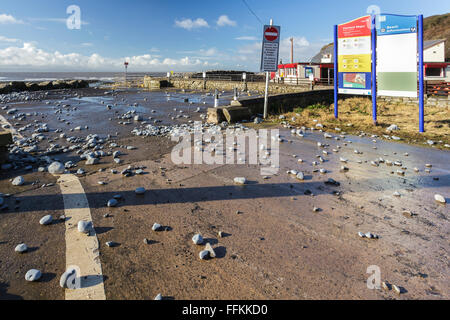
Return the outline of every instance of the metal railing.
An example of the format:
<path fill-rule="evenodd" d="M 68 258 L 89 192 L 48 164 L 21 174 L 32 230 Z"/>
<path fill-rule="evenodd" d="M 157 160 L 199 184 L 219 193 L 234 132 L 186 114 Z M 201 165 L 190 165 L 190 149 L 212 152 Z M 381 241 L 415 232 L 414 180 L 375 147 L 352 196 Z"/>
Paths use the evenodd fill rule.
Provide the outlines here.
<path fill-rule="evenodd" d="M 194 74 L 189 77 L 191 79 L 203 80 L 206 79 L 206 80 L 227 81 L 240 81 L 238 82 L 244 81 L 242 78 L 242 74 L 206 74 L 206 78 L 205 78 L 201 75 Z M 265 80 L 265 76 L 263 75 L 247 74 L 246 77 L 246 81 L 249 82 L 264 82 Z"/>
<path fill-rule="evenodd" d="M 430 81 L 424 81 L 425 92 L 427 95 L 448 96 L 449 96 L 450 90 L 450 83 L 448 82 L 438 82 L 434 80 Z"/>

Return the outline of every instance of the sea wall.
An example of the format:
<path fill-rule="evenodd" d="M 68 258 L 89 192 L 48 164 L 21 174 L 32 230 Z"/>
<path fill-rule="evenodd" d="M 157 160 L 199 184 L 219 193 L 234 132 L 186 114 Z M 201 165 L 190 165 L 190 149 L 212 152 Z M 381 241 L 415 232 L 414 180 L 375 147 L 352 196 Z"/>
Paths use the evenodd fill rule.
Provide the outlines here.
<path fill-rule="evenodd" d="M 60 89 L 71 89 L 86 88 L 89 86 L 89 82 L 84 80 L 59 80 L 57 81 L 33 82 L 27 82 L 17 81 L 6 83 L 0 83 L 0 94 L 6 94 L 14 92 L 29 91 L 49 90 Z"/>
<path fill-rule="evenodd" d="M 201 79 L 189 79 L 173 78 L 169 80 L 168 78 L 154 78 L 146 77 L 144 80 L 144 88 L 157 89 L 169 87 L 180 89 L 199 91 L 213 91 L 216 89 L 222 91 L 231 91 L 236 88 L 240 91 L 246 90 L 263 93 L 265 90 L 265 82 L 248 82 L 213 80 L 209 80 L 205 81 Z M 304 91 L 308 91 L 312 89 L 310 84 L 305 83 L 297 85 L 270 83 L 269 86 L 269 94 L 292 93 Z M 320 86 L 314 86 L 313 89 L 325 89 L 330 87 Z"/>

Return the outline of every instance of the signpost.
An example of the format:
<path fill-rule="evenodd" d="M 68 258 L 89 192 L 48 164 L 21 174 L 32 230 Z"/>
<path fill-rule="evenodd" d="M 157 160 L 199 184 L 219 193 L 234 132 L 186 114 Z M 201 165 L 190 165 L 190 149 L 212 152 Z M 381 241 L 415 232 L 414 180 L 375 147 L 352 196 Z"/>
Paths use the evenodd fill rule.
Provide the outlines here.
<path fill-rule="evenodd" d="M 268 93 L 269 81 L 270 77 L 269 72 L 276 72 L 277 70 L 279 53 L 280 31 L 280 26 L 273 26 L 273 22 L 271 18 L 270 25 L 265 25 L 263 29 L 263 38 L 261 60 L 261 71 L 266 72 L 265 98 L 264 105 L 264 119 L 268 118 L 267 117 L 268 110 Z"/>

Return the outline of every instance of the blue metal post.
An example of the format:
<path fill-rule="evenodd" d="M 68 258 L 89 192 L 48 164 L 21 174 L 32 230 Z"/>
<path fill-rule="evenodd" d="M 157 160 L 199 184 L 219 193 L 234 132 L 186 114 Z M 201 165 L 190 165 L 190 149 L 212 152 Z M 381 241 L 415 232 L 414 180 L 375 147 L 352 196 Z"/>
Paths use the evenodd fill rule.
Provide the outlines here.
<path fill-rule="evenodd" d="M 336 24 L 334 27 L 334 114 L 335 118 L 338 118 L 338 27 Z"/>
<path fill-rule="evenodd" d="M 373 119 L 374 125 L 377 125 L 377 93 L 376 60 L 376 16 L 372 15 L 371 19 L 372 19 L 371 35 L 372 37 L 371 41 L 372 51 L 372 71 L 371 75 L 372 81 L 371 80 L 372 84 L 371 90 L 372 98 Z"/>
<path fill-rule="evenodd" d="M 422 134 L 425 130 L 424 129 L 424 82 L 423 59 L 423 15 L 418 15 L 418 35 L 419 65 L 418 69 L 419 77 L 419 130 Z"/>

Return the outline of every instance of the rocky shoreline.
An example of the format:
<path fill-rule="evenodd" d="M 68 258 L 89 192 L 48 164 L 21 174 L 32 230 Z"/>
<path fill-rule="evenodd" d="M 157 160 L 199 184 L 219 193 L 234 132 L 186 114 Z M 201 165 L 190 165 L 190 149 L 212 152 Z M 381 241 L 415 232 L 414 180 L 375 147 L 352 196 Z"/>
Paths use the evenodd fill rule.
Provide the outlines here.
<path fill-rule="evenodd" d="M 89 87 L 89 81 L 83 80 L 58 80 L 54 81 L 34 82 L 15 81 L 7 83 L 0 83 L 0 94 L 8 94 L 13 92 L 32 91 L 50 90 L 61 89 L 76 89 L 85 88 Z"/>

